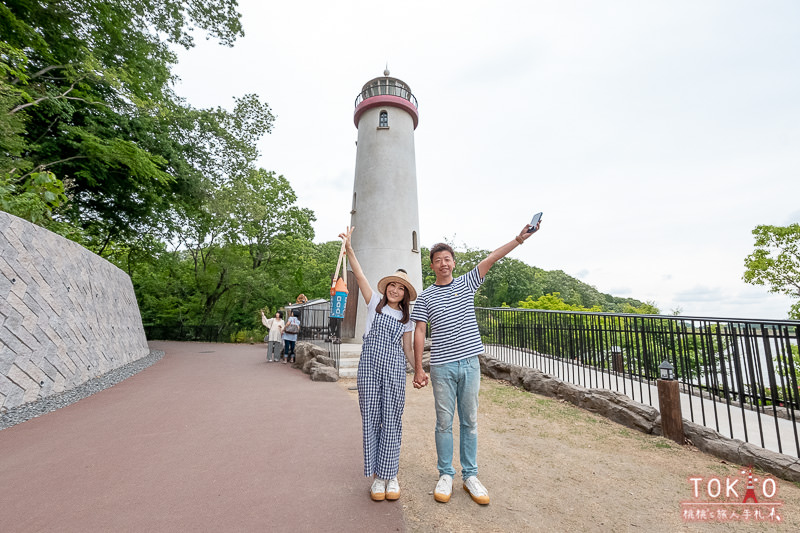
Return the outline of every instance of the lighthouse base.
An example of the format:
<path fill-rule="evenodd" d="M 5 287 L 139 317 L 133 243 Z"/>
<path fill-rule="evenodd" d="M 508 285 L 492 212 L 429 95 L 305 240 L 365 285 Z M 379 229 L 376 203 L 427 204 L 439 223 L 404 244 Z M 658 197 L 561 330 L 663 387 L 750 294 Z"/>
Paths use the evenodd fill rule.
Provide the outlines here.
<path fill-rule="evenodd" d="M 362 345 L 355 343 L 344 343 L 340 346 L 339 371 L 339 375 L 340 379 L 355 379 L 357 376 L 357 370 L 361 352 Z"/>

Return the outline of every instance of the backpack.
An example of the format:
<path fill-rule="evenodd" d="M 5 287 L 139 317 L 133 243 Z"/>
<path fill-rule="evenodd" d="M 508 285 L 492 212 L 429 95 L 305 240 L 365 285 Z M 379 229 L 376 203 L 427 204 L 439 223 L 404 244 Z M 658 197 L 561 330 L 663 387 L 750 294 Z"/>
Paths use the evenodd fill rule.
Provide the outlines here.
<path fill-rule="evenodd" d="M 284 333 L 289 334 L 298 334 L 300 330 L 300 328 L 299 324 L 295 321 L 289 321 L 284 328 Z"/>

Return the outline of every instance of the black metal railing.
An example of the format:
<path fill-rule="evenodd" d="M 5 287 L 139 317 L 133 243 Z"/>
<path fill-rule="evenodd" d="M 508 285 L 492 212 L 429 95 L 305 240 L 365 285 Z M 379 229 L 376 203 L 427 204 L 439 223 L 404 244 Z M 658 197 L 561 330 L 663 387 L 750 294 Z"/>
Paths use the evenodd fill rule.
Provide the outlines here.
<path fill-rule="evenodd" d="M 328 351 L 329 356 L 334 359 L 337 369 L 339 368 L 340 354 L 340 345 L 333 341 L 341 336 L 338 330 L 341 326 L 341 318 L 337 327 L 335 320 L 330 318 L 330 301 L 324 300 L 316 300 L 305 304 L 287 305 L 285 310 L 296 312 L 301 324 L 298 336 L 298 341 L 310 342 Z"/>
<path fill-rule="evenodd" d="M 340 336 L 330 318 L 330 302 L 326 300 L 317 300 L 304 305 L 286 305 L 286 311 L 295 310 L 302 325 L 297 340 L 310 342 L 326 350 L 339 369 L 340 351 L 340 345 L 331 341 L 331 335 Z M 235 342 L 235 338 L 240 328 L 234 325 L 230 326 L 212 325 L 193 325 L 177 324 L 169 325 L 145 324 L 144 328 L 146 339 L 153 340 L 191 341 L 202 342 Z M 263 334 L 253 336 L 252 342 L 262 342 Z"/>
<path fill-rule="evenodd" d="M 416 108 L 418 108 L 418 103 L 416 97 L 412 94 L 408 88 L 401 85 L 383 84 L 368 86 L 355 98 L 355 107 L 358 107 L 361 102 L 369 98 L 377 96 L 386 95 L 396 96 L 404 99 L 408 101 Z"/>
<path fill-rule="evenodd" d="M 642 403 L 654 405 L 655 381 L 659 375 L 659 365 L 666 360 L 674 367 L 676 376 L 687 399 L 683 416 L 733 437 L 750 442 L 756 424 L 762 448 L 769 442 L 777 441 L 777 451 L 784 453 L 786 439 L 794 439 L 794 453 L 800 456 L 797 422 L 800 417 L 800 354 L 800 321 L 767 321 L 669 316 L 566 312 L 501 308 L 477 308 L 476 313 L 487 354 L 510 363 L 536 368 L 570 382 L 586 386 L 616 390 Z"/>
<path fill-rule="evenodd" d="M 199 342 L 230 342 L 232 334 L 236 333 L 236 327 L 215 325 L 195 325 L 175 324 L 171 325 L 149 324 L 143 324 L 145 335 L 148 340 L 196 341 Z"/>

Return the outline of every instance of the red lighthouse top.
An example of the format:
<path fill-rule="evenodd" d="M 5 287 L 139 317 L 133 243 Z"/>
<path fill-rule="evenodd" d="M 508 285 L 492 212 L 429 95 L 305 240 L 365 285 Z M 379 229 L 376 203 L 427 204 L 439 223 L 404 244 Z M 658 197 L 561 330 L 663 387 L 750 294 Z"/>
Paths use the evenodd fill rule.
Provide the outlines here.
<path fill-rule="evenodd" d="M 411 115 L 415 130 L 417 126 L 419 118 L 416 99 L 412 93 L 409 86 L 397 78 L 390 77 L 387 69 L 382 77 L 375 78 L 364 85 L 361 92 L 357 97 L 355 101 L 354 124 L 358 127 L 359 120 L 362 114 L 369 109 L 382 106 L 390 106 L 402 108 Z"/>

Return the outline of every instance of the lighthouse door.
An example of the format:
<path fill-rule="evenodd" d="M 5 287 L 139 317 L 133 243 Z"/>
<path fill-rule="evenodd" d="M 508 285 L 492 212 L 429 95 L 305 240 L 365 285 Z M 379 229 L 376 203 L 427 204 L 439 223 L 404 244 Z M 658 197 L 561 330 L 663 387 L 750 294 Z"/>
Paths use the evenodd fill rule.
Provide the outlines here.
<path fill-rule="evenodd" d="M 355 331 L 357 315 L 359 292 L 357 281 L 353 272 L 349 270 L 347 272 L 347 279 L 348 295 L 341 332 L 341 337 L 345 339 L 355 338 Z"/>

